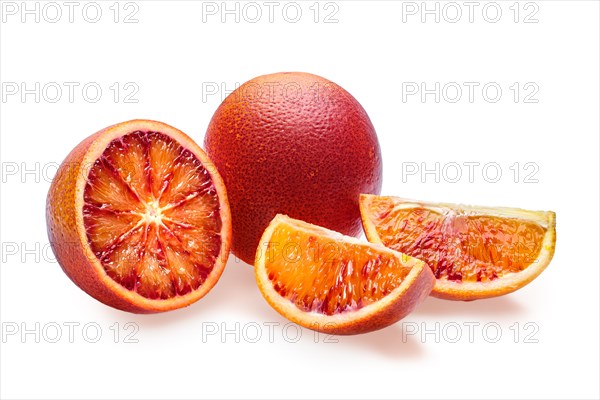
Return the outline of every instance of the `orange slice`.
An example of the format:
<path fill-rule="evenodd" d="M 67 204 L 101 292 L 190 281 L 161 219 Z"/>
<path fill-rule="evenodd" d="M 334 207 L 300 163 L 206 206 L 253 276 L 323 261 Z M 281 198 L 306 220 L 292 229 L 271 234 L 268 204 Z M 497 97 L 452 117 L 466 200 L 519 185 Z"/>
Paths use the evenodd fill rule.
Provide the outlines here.
<path fill-rule="evenodd" d="M 524 286 L 538 276 L 546 267 L 553 257 L 556 239 L 555 222 L 555 213 L 550 211 L 529 211 L 515 208 L 481 207 L 451 204 L 422 202 L 393 197 L 369 195 L 361 195 L 360 204 L 363 225 L 368 240 L 421 259 L 430 266 L 436 278 L 436 283 L 431 295 L 454 300 L 472 300 L 497 296 L 512 292 Z"/>
<path fill-rule="evenodd" d="M 134 120 L 109 127 L 85 139 L 65 159 L 52 183 L 47 200 L 47 218 L 49 238 L 58 261 L 67 275 L 86 292 L 103 303 L 122 310 L 141 313 L 165 311 L 189 305 L 206 294 L 219 279 L 228 257 L 231 235 L 231 221 L 226 192 L 221 178 L 202 149 L 181 131 L 160 122 L 141 120 Z"/>
<path fill-rule="evenodd" d="M 314 225 L 282 215 L 277 215 L 264 232 L 255 258 L 255 275 L 261 292 L 269 304 L 284 317 L 307 328 L 333 334 L 356 334 L 377 330 L 396 322 L 408 314 L 430 293 L 435 280 L 429 267 L 422 261 L 376 244 L 366 242 Z"/>

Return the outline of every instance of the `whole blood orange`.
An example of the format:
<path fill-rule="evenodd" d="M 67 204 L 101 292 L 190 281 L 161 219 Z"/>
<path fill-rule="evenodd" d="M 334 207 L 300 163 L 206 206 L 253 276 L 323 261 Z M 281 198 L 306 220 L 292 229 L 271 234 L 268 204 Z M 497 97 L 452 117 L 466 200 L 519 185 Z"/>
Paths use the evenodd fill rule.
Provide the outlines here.
<path fill-rule="evenodd" d="M 501 207 L 484 207 L 416 201 L 388 196 L 362 195 L 361 200 L 361 210 L 364 228 L 368 240 L 423 260 L 430 266 L 436 278 L 436 283 L 431 295 L 442 298 L 456 300 L 472 300 L 502 295 L 515 291 L 532 281 L 547 267 L 553 256 L 556 242 L 555 213 L 551 211 L 530 211 L 521 209 Z"/>
<path fill-rule="evenodd" d="M 205 139 L 205 149 L 222 175 L 228 191 L 232 215 L 233 229 L 232 252 L 245 262 L 252 263 L 262 233 L 276 214 L 281 213 L 349 235 L 357 235 L 361 230 L 359 203 L 359 193 L 379 194 L 382 181 L 382 165 L 379 145 L 374 128 L 365 110 L 347 91 L 329 80 L 308 73 L 290 72 L 260 76 L 245 83 L 229 95 L 217 109 L 209 125 Z"/>
<path fill-rule="evenodd" d="M 431 270 L 425 262 L 382 246 L 363 241 L 282 215 L 277 215 L 264 232 L 255 258 L 255 275 L 260 290 L 267 302 L 283 316 L 307 328 L 333 334 L 359 334 L 383 328 L 398 321 L 407 315 L 428 296 L 434 285 L 435 279 Z"/>
<path fill-rule="evenodd" d="M 47 220 L 49 239 L 58 261 L 67 275 L 86 292 L 103 303 L 126 311 L 142 313 L 165 311 L 188 305 L 205 295 L 219 279 L 228 257 L 231 233 L 230 215 L 226 192 L 221 178 L 202 149 L 181 131 L 160 122 L 141 120 L 134 120 L 109 127 L 87 138 L 74 148 L 61 165 L 51 185 L 47 200 Z"/>

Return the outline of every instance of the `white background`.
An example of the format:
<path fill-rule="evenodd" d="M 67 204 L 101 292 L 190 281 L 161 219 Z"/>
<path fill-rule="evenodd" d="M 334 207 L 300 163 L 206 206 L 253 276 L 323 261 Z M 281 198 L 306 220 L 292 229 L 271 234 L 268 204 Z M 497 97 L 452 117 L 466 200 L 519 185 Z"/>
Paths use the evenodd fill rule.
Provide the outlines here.
<path fill-rule="evenodd" d="M 303 14 L 296 24 L 285 20 L 280 2 L 270 23 L 267 6 L 258 1 L 263 19 L 251 24 L 256 12 L 239 2 L 240 22 L 231 14 L 221 23 L 221 3 L 138 1 L 121 11 L 115 24 L 113 1 L 98 3 L 103 13 L 97 24 L 84 20 L 81 1 L 69 23 L 68 8 L 59 2 L 63 19 L 52 24 L 56 10 L 39 3 L 40 21 L 30 14 L 21 22 L 21 1 L 16 14 L 4 1 L 0 41 L 2 190 L 1 195 L 1 396 L 5 398 L 161 398 L 246 397 L 566 398 L 599 398 L 599 261 L 598 257 L 599 153 L 599 3 L 542 1 L 520 5 L 516 24 L 513 2 L 497 2 L 503 13 L 497 23 L 485 21 L 482 1 L 469 21 L 468 8 L 459 1 L 462 19 L 452 24 L 456 9 L 439 2 L 441 16 L 438 24 L 434 15 L 409 14 L 422 3 L 339 1 L 327 7 L 321 2 L 317 24 L 311 2 L 298 2 Z M 63 273 L 49 250 L 45 222 L 45 197 L 56 166 L 81 139 L 110 124 L 134 118 L 158 119 L 180 128 L 200 143 L 223 93 L 209 94 L 206 89 L 224 85 L 229 90 L 254 76 L 281 71 L 307 71 L 327 77 L 351 92 L 367 110 L 378 132 L 384 158 L 384 194 L 427 200 L 552 210 L 556 211 L 558 239 L 554 261 L 536 281 L 517 292 L 501 298 L 467 303 L 429 299 L 403 321 L 379 332 L 353 337 L 328 338 L 290 324 L 267 305 L 256 288 L 251 267 L 232 257 L 219 283 L 208 296 L 188 308 L 159 315 L 138 316 L 111 309 L 84 294 Z M 457 93 L 449 91 L 436 103 L 433 95 L 403 97 L 412 82 L 432 88 L 454 82 L 464 88 L 461 100 L 451 103 Z M 466 165 L 461 179 L 453 183 L 456 163 L 480 162 L 470 183 Z M 503 94 L 496 103 L 484 99 L 481 88 L 490 82 L 499 85 Z M 439 161 L 440 175 L 401 175 L 415 166 L 433 169 Z M 23 81 L 31 90 L 39 81 L 41 96 L 11 94 Z M 85 99 L 80 88 L 89 83 L 100 86 L 103 94 L 94 104 L 92 88 Z M 464 82 L 478 82 L 471 103 Z M 137 86 L 136 103 L 127 103 L 123 97 Z M 537 87 L 536 103 L 525 103 L 525 95 Z M 136 23 L 123 23 L 124 17 L 137 8 Z M 481 170 L 489 162 L 503 174 L 494 184 L 495 169 Z M 77 82 L 72 103 L 65 82 Z M 55 85 L 63 86 L 62 97 L 53 104 Z M 495 5 L 488 6 L 486 19 L 495 19 Z M 536 23 L 524 23 L 524 18 L 535 10 Z M 337 9 L 333 23 L 323 23 L 326 15 Z M 511 86 L 518 81 L 520 90 L 516 103 Z M 121 89 L 115 103 L 113 85 L 116 81 Z M 127 341 L 124 336 L 136 326 L 140 329 Z M 78 323 L 70 339 L 67 323 Z M 467 323 L 478 323 L 471 339 Z M 535 168 L 535 183 L 524 179 Z M 266 323 L 274 323 L 272 341 Z M 98 326 L 102 336 L 92 344 Z M 89 20 L 94 18 L 94 9 L 87 8 Z M 21 335 L 24 328 L 39 332 Z M 53 343 L 59 326 L 62 336 Z M 502 336 L 493 344 L 499 327 Z M 296 15 L 288 6 L 290 21 Z M 234 332 L 221 337 L 224 328 Z M 515 178 L 515 162 L 521 173 Z"/>

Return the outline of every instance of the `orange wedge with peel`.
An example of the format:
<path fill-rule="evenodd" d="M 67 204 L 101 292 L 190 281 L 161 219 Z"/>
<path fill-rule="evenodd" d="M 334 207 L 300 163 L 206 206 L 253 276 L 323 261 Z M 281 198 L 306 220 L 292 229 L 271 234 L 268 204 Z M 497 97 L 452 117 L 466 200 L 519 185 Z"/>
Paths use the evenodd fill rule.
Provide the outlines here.
<path fill-rule="evenodd" d="M 366 242 L 314 225 L 279 214 L 271 222 L 263 234 L 255 259 L 255 276 L 262 295 L 273 308 L 286 318 L 304 327 L 326 333 L 347 335 L 363 333 L 383 328 L 398 321 L 408 314 L 429 295 L 435 281 L 432 271 L 424 262 L 380 245 Z"/>
<path fill-rule="evenodd" d="M 368 195 L 363 194 L 359 200 L 363 225 L 368 240 L 420 259 L 427 263 L 436 277 L 436 284 L 431 294 L 436 297 L 454 300 L 472 300 L 503 295 L 521 288 L 537 277 L 549 264 L 554 254 L 556 239 L 556 214 L 551 211 L 530 211 L 516 208 L 471 206 L 410 200 L 396 197 Z"/>

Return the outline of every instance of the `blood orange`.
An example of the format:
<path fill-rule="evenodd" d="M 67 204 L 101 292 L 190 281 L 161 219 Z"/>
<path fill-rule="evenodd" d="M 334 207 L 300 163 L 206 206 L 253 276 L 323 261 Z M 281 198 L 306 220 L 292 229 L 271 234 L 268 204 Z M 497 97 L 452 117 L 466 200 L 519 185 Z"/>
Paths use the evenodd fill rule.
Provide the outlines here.
<path fill-rule="evenodd" d="M 265 231 L 256 254 L 255 265 L 255 274 L 261 292 L 270 305 L 285 317 L 307 328 L 334 334 L 358 334 L 380 329 L 399 320 L 408 314 L 430 293 L 435 281 L 430 268 L 422 261 L 379 245 L 366 242 L 282 215 L 277 215 Z"/>
<path fill-rule="evenodd" d="M 355 235 L 361 232 L 359 205 L 359 193 L 379 193 L 382 181 L 382 167 L 379 144 L 372 124 L 366 112 L 350 94 L 333 82 L 312 74 L 293 72 L 260 76 L 245 83 L 227 97 L 214 114 L 205 136 L 205 148 L 222 175 L 228 190 L 233 220 L 233 252 L 245 262 L 252 263 L 259 239 L 265 228 L 278 212 L 350 235 Z"/>
<path fill-rule="evenodd" d="M 422 202 L 393 197 L 362 195 L 361 200 L 361 212 L 366 235 L 369 240 L 421 259 L 431 267 L 437 279 L 432 296 L 456 300 L 471 300 L 502 295 L 517 290 L 533 280 L 546 268 L 553 256 L 556 238 L 554 212 L 533 211 L 500 207 L 479 207 L 451 204 Z"/>
<path fill-rule="evenodd" d="M 87 293 L 106 304 L 122 310 L 142 313 L 164 311 L 186 306 L 204 296 L 219 279 L 228 257 L 231 232 L 230 214 L 225 188 L 219 175 L 204 152 L 184 133 L 163 123 L 144 120 L 134 120 L 109 127 L 85 139 L 64 160 L 51 186 L 47 201 L 47 218 L 49 238 L 58 261 L 67 275 Z"/>

